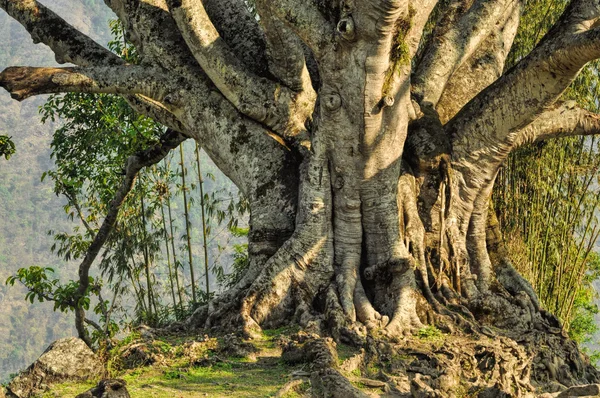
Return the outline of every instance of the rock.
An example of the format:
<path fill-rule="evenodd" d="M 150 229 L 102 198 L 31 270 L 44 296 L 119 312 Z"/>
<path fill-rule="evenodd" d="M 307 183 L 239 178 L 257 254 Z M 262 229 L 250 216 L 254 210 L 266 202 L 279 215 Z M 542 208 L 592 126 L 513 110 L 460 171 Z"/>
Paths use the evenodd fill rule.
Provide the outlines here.
<path fill-rule="evenodd" d="M 250 343 L 245 342 L 239 337 L 234 334 L 224 335 L 222 343 L 219 347 L 219 353 L 223 354 L 227 356 L 238 358 L 244 358 L 249 356 L 259 351 L 255 346 Z"/>
<path fill-rule="evenodd" d="M 142 339 L 151 341 L 155 339 L 155 336 L 152 329 L 149 327 L 145 325 L 140 325 L 136 330 L 140 335 Z"/>
<path fill-rule="evenodd" d="M 120 361 L 120 369 L 133 369 L 145 366 L 149 366 L 157 362 L 157 358 L 152 351 L 149 345 L 143 342 L 139 342 L 126 346 L 119 355 Z"/>
<path fill-rule="evenodd" d="M 105 370 L 103 364 L 90 348 L 79 338 L 66 338 L 58 340 L 51 344 L 41 356 L 31 365 L 10 382 L 7 393 L 9 397 L 26 398 L 44 391 L 48 389 L 48 384 L 73 380 L 82 380 L 97 379 L 105 376 Z"/>
<path fill-rule="evenodd" d="M 338 362 L 338 357 L 335 342 L 330 338 L 315 338 L 311 337 L 306 339 L 298 339 L 295 341 L 291 341 L 282 347 L 282 360 L 289 364 L 295 364 L 304 362 L 309 363 L 313 369 L 321 369 L 331 367 L 336 367 Z"/>
<path fill-rule="evenodd" d="M 106 379 L 99 382 L 97 386 L 83 393 L 76 396 L 75 398 L 131 398 L 126 387 L 126 382 L 121 379 Z"/>

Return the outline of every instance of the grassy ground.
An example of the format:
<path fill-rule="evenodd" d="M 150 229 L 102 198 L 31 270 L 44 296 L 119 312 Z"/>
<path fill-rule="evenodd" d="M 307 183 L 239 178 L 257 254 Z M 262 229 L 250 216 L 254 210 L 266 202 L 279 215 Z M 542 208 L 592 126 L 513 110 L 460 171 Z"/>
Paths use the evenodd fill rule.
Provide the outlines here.
<path fill-rule="evenodd" d="M 283 330 L 267 330 L 264 334 L 264 339 L 252 342 L 260 350 L 249 358 L 219 357 L 218 361 L 205 366 L 192 365 L 187 357 L 177 354 L 182 352 L 181 347 L 194 338 L 176 338 L 159 340 L 153 344 L 166 354 L 164 360 L 152 365 L 124 371 L 112 370 L 112 377 L 124 379 L 127 383 L 127 387 L 132 397 L 176 398 L 199 397 L 225 397 L 229 398 L 246 397 L 273 397 L 281 387 L 291 379 L 290 375 L 293 371 L 301 370 L 302 366 L 288 366 L 281 359 L 281 350 L 275 342 Z M 50 391 L 44 394 L 41 398 L 72 398 L 96 385 L 95 381 L 77 383 L 71 382 L 52 386 Z M 291 391 L 283 396 L 287 398 L 303 397 L 301 385 L 298 391 Z M 214 356 L 210 348 L 207 352 L 207 357 Z"/>
<path fill-rule="evenodd" d="M 232 346 L 226 342 L 226 337 L 190 336 L 178 335 L 148 339 L 134 333 L 123 340 L 107 356 L 108 369 L 111 377 L 125 380 L 130 394 L 133 398 L 142 397 L 164 398 L 219 397 L 235 398 L 252 397 L 306 398 L 310 396 L 310 384 L 307 377 L 311 370 L 311 363 L 288 364 L 282 358 L 281 342 L 289 339 L 298 330 L 284 328 L 275 330 L 265 330 L 261 339 L 251 340 L 256 351 L 244 356 L 232 354 L 226 348 Z M 406 339 L 404 343 L 411 350 L 399 352 L 382 362 L 363 362 L 365 351 L 343 344 L 336 345 L 339 370 L 356 387 L 371 397 L 387 396 L 381 385 L 372 385 L 381 377 L 381 372 L 396 373 L 398 364 L 404 363 L 402 369 L 416 360 L 419 353 L 428 353 L 439 349 L 449 337 L 433 327 L 425 327 L 414 336 Z M 84 382 L 71 382 L 55 385 L 39 398 L 71 398 L 97 385 L 97 379 Z M 124 353 L 136 346 L 141 346 L 153 357 L 153 365 L 140 366 L 135 363 L 127 365 Z M 279 391 L 296 376 L 301 376 L 297 385 L 283 394 Z M 242 340 L 235 340 L 243 345 Z"/>

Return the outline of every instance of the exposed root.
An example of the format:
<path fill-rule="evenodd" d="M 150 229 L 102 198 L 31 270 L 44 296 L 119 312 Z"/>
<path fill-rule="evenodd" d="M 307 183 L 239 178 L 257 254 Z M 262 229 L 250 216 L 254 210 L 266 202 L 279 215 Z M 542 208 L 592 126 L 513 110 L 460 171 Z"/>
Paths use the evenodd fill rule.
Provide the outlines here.
<path fill-rule="evenodd" d="M 355 290 L 357 285 L 358 275 L 358 269 L 360 265 L 359 256 L 353 255 L 349 258 L 345 258 L 342 260 L 342 264 L 336 272 L 337 273 L 336 278 L 338 288 L 339 298 L 344 312 L 352 322 L 356 321 L 357 317 L 354 300 Z"/>
<path fill-rule="evenodd" d="M 309 335 L 300 333 L 292 337 L 292 339 L 283 348 L 282 358 L 286 363 L 290 364 L 302 362 L 310 363 L 311 371 L 311 375 L 312 397 L 345 398 L 358 398 L 369 397 L 367 395 L 352 385 L 348 379 L 338 369 L 338 357 L 335 342 L 327 338 L 321 338 L 317 335 Z"/>
<path fill-rule="evenodd" d="M 285 396 L 301 385 L 304 381 L 305 380 L 300 379 L 295 379 L 288 382 L 280 389 L 277 392 L 274 396 L 276 398 L 281 398 Z"/>
<path fill-rule="evenodd" d="M 361 281 L 357 281 L 354 293 L 354 304 L 358 320 L 371 330 L 386 327 L 389 322 L 389 317 L 385 315 L 382 315 L 373 308 L 373 306 L 367 297 Z"/>
<path fill-rule="evenodd" d="M 411 333 L 424 326 L 416 313 L 418 294 L 416 288 L 415 275 L 414 270 L 407 261 L 396 265 L 392 270 L 392 282 L 389 290 L 395 294 L 395 306 L 394 314 L 389 324 L 387 325 L 386 330 L 389 335 L 399 335 Z"/>

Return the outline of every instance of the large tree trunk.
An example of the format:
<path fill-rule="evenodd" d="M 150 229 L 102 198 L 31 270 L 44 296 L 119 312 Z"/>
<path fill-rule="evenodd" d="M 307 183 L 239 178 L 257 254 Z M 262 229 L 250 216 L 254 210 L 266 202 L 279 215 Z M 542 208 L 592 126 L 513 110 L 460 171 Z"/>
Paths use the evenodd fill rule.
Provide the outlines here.
<path fill-rule="evenodd" d="M 249 197 L 251 213 L 249 242 L 250 268 L 237 286 L 197 310 L 187 324 L 197 327 L 239 328 L 251 336 L 261 328 L 293 323 L 351 344 L 371 344 L 373 335 L 390 342 L 430 324 L 448 332 L 503 337 L 487 348 L 509 350 L 518 340 L 521 347 L 498 367 L 500 373 L 511 374 L 498 382 L 498 388 L 511 395 L 524 391 L 532 375 L 546 389 L 555 382 L 567 385 L 600 380 L 596 371 L 562 335 L 556 318 L 542 310 L 532 287 L 511 267 L 489 200 L 498 169 L 511 151 L 525 142 L 565 135 L 598 133 L 598 117 L 576 107 L 555 102 L 587 61 L 600 57 L 599 37 L 596 25 L 600 12 L 592 1 L 574 0 L 558 23 L 529 55 L 503 75 L 504 63 L 516 33 L 522 6 L 521 1 L 445 1 L 432 13 L 437 1 L 379 0 L 344 1 L 256 0 L 259 23 L 240 0 L 105 1 L 118 15 L 144 60 L 140 65 L 125 65 L 37 3 L 19 0 L 3 0 L 0 5 L 30 31 L 33 37 L 49 45 L 61 60 L 79 65 L 75 68 L 7 68 L 0 76 L 0 83 L 18 99 L 41 93 L 71 91 L 123 94 L 137 110 L 199 142 L 223 172 Z M 425 30 L 427 20 L 438 23 L 431 33 Z M 551 354 L 536 347 L 541 344 L 551 347 Z M 539 360 L 532 366 L 525 351 Z M 424 31 L 427 39 L 418 51 Z"/>

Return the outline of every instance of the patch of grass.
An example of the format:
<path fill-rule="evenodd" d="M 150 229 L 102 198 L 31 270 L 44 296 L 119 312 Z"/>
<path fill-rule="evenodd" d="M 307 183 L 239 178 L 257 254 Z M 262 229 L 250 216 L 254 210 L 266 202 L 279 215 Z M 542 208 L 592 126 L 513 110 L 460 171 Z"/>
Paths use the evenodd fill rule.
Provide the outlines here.
<path fill-rule="evenodd" d="M 272 339 L 281 335 L 286 335 L 296 333 L 299 331 L 299 327 L 297 325 L 294 325 L 290 326 L 285 326 L 275 329 L 267 329 L 263 330 L 263 335 L 268 339 Z"/>
<path fill-rule="evenodd" d="M 221 362 L 214 353 L 218 341 L 215 337 L 196 347 L 200 353 L 212 358 L 217 362 L 209 361 L 210 366 L 190 366 L 189 354 L 190 342 L 196 341 L 197 336 L 190 336 L 180 339 L 178 344 L 174 339 L 162 339 L 147 343 L 152 350 L 163 355 L 161 360 L 154 365 L 128 370 L 113 370 L 111 377 L 124 379 L 131 397 L 168 398 L 188 398 L 205 396 L 219 398 L 271 397 L 289 380 L 288 375 L 298 367 L 288 367 L 280 360 L 281 350 L 273 341 L 282 334 L 293 332 L 294 328 L 281 328 L 265 332 L 265 338 L 255 342 L 260 350 L 253 359 L 243 358 L 223 358 Z M 52 386 L 52 390 L 45 394 L 42 398 L 72 398 L 96 385 L 97 379 L 87 382 L 71 382 Z M 135 343 L 140 338 L 138 334 L 132 334 L 119 343 L 111 353 L 110 361 L 118 361 L 119 354 L 127 344 Z M 289 393 L 289 398 L 305 396 L 300 387 Z M 302 388 L 309 388 L 307 382 Z"/>
<path fill-rule="evenodd" d="M 166 370 L 164 373 L 164 378 L 168 380 L 180 379 L 185 378 L 185 373 L 180 371 L 180 370 L 175 369 L 173 370 Z"/>
<path fill-rule="evenodd" d="M 370 376 L 374 376 L 378 375 L 381 369 L 380 367 L 373 363 L 372 363 L 370 364 L 369 364 L 366 370 L 367 370 L 367 374 Z"/>
<path fill-rule="evenodd" d="M 346 360 L 359 353 L 360 351 L 354 347 L 341 343 L 337 345 L 337 349 L 338 357 L 339 364 L 341 364 Z"/>
<path fill-rule="evenodd" d="M 57 384 L 52 386 L 51 390 L 41 395 L 41 398 L 73 397 L 95 386 L 97 383 L 90 381 L 80 382 L 72 382 Z"/>
<path fill-rule="evenodd" d="M 173 349 L 171 345 L 163 341 L 159 340 L 155 340 L 152 344 L 152 346 L 156 347 L 159 351 L 166 355 L 166 354 L 170 354 L 172 350 Z"/>
<path fill-rule="evenodd" d="M 435 342 L 440 341 L 444 339 L 444 334 L 438 329 L 434 326 L 430 325 L 420 329 L 417 333 L 417 337 L 422 340 L 430 341 Z"/>

